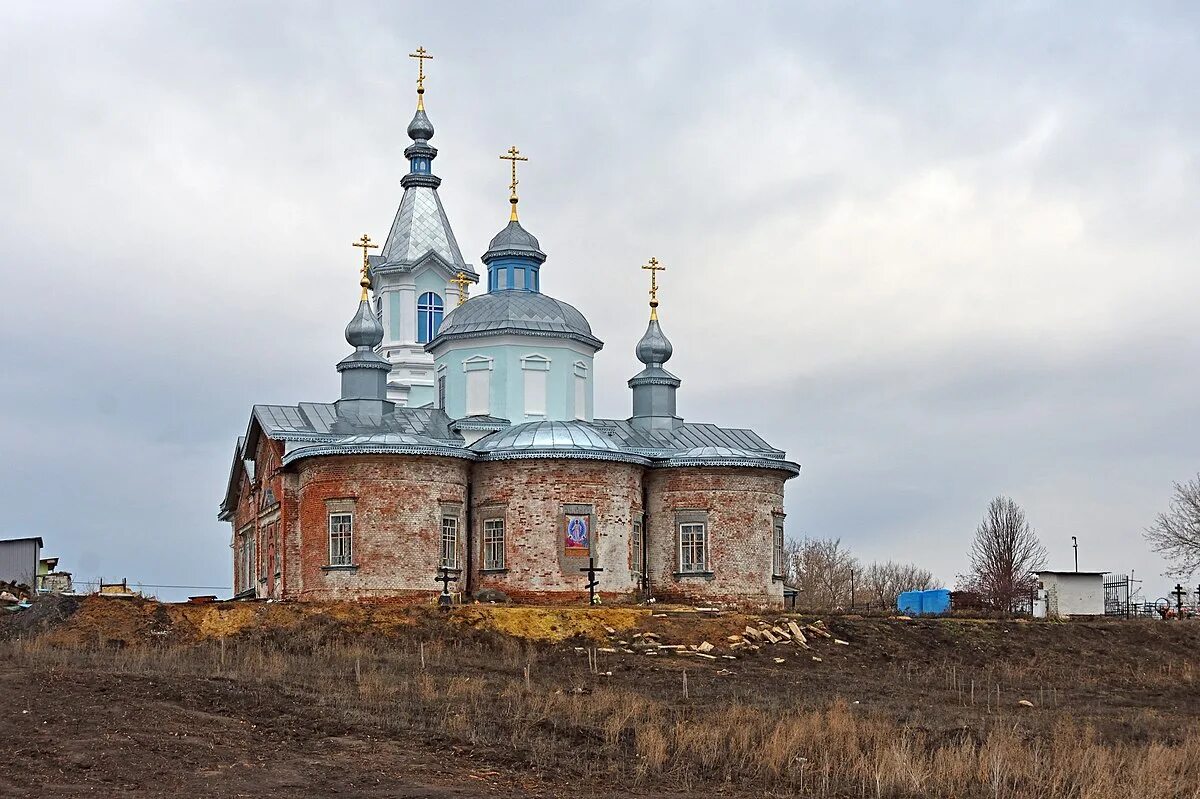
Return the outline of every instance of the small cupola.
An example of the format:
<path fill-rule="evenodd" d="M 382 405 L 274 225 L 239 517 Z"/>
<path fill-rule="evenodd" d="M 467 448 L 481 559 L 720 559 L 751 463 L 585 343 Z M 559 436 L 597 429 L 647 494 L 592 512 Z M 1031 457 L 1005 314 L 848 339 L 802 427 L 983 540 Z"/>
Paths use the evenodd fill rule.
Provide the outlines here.
<path fill-rule="evenodd" d="M 635 348 L 635 355 L 645 368 L 627 382 L 632 391 L 632 415 L 629 421 L 634 427 L 644 430 L 672 430 L 683 421 L 677 414 L 676 393 L 681 384 L 680 380 L 663 367 L 673 354 L 673 347 L 663 332 L 658 319 L 657 272 L 664 270 L 656 258 L 651 258 L 648 264 L 641 268 L 651 271 L 650 306 L 650 319 L 645 333 Z"/>
<path fill-rule="evenodd" d="M 392 365 L 376 351 L 384 336 L 383 326 L 372 309 L 369 299 L 370 280 L 368 272 L 367 251 L 371 245 L 369 237 L 364 235 L 359 244 L 363 249 L 362 275 L 360 280 L 361 294 L 358 310 L 347 326 L 345 332 L 346 341 L 356 349 L 336 364 L 341 377 L 341 397 L 336 403 L 339 418 L 343 420 L 353 417 L 379 418 L 393 410 L 394 405 L 387 400 L 387 378 Z"/>
<path fill-rule="evenodd" d="M 501 158 L 511 162 L 510 203 L 510 218 L 507 226 L 494 236 L 482 258 L 488 269 L 488 291 L 520 290 L 540 292 L 540 268 L 547 258 L 536 237 L 521 225 L 518 218 L 517 163 L 528 160 L 514 144 Z"/>

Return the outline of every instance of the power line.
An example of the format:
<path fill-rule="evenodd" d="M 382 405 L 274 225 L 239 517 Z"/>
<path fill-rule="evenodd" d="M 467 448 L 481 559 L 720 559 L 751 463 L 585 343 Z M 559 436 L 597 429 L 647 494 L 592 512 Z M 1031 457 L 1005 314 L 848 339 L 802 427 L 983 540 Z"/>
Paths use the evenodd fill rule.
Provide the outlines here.
<path fill-rule="evenodd" d="M 138 582 L 126 584 L 137 587 L 168 588 L 177 589 L 200 590 L 230 590 L 230 586 L 210 586 L 178 585 L 152 584 L 145 583 Z M 76 581 L 86 585 L 101 582 L 99 581 Z"/>

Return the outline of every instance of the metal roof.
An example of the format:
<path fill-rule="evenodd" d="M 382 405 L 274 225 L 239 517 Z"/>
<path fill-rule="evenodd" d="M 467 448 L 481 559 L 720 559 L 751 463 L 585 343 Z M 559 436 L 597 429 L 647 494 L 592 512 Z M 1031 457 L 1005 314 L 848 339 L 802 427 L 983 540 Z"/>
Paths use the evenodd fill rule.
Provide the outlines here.
<path fill-rule="evenodd" d="M 485 263 L 489 263 L 493 260 L 507 256 L 529 258 L 539 263 L 546 261 L 546 254 L 540 249 L 540 245 L 536 237 L 520 225 L 517 220 L 511 220 L 506 227 L 494 236 L 482 258 Z"/>
<path fill-rule="evenodd" d="M 646 457 L 626 451 L 613 439 L 585 421 L 537 421 L 520 424 L 491 434 L 480 439 L 470 447 L 485 460 L 546 457 L 572 457 L 621 461 L 644 464 L 649 462 Z"/>
<path fill-rule="evenodd" d="M 473 277 L 478 277 L 474 271 L 464 260 L 437 191 L 433 187 L 412 185 L 405 190 L 399 207 L 378 260 L 372 259 L 375 265 L 415 265 L 431 253 L 435 254 L 452 270 L 461 270 Z"/>
<path fill-rule="evenodd" d="M 297 406 L 267 405 L 254 405 L 253 415 L 270 438 L 286 440 L 311 440 L 344 434 L 347 428 L 367 434 L 394 432 L 420 435 L 442 440 L 457 440 L 448 431 L 449 418 L 441 410 L 429 407 L 398 407 L 391 413 L 380 416 L 367 416 L 343 412 L 339 414 L 335 403 L 301 403 Z"/>
<path fill-rule="evenodd" d="M 621 443 L 623 447 L 636 451 L 662 454 L 666 451 L 675 454 L 697 447 L 724 447 L 749 451 L 759 456 L 766 455 L 780 457 L 784 455 L 783 451 L 773 447 L 751 430 L 722 428 L 714 424 L 685 422 L 670 430 L 644 430 L 634 427 L 628 420 L 596 419 L 592 424 Z"/>
<path fill-rule="evenodd" d="M 329 441 L 310 443 L 290 450 L 281 461 L 284 466 L 301 459 L 326 455 L 392 454 L 411 455 L 424 455 L 475 459 L 472 452 L 453 442 L 435 439 L 425 436 L 403 433 L 380 433 L 378 434 L 346 436 Z"/>
<path fill-rule="evenodd" d="M 21 537 L 4 539 L 0 539 L 0 544 L 32 541 L 36 541 L 39 548 L 44 546 L 42 537 L 37 536 L 31 537 Z"/>
<path fill-rule="evenodd" d="M 556 337 L 576 340 L 599 349 L 603 348 L 603 342 L 596 338 L 583 314 L 569 304 L 537 292 L 510 289 L 492 292 L 471 298 L 446 315 L 436 337 L 426 347 L 427 351 L 438 343 L 449 340 L 503 334 Z"/>

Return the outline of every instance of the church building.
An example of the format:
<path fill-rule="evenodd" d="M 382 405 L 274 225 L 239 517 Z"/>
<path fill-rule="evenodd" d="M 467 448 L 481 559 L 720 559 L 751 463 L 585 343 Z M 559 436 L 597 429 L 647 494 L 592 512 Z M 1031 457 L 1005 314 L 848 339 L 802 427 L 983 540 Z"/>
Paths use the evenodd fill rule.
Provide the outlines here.
<path fill-rule="evenodd" d="M 397 598 L 426 602 L 439 593 L 438 570 L 449 569 L 457 592 L 531 602 L 571 602 L 586 599 L 590 559 L 603 601 L 672 601 L 779 607 L 783 601 L 784 488 L 801 468 L 751 430 L 685 420 L 676 405 L 681 380 L 665 368 L 673 350 L 658 319 L 658 260 L 650 259 L 649 323 L 634 352 L 641 368 L 628 381 L 631 412 L 623 419 L 594 418 L 593 365 L 603 344 L 579 309 L 542 291 L 547 252 L 518 219 L 516 164 L 525 159 L 514 145 L 502 158 L 511 161 L 510 218 L 481 256 L 485 277 L 464 260 L 438 193 L 432 125 L 423 107 L 425 50 L 418 49 L 417 111 L 407 129 L 409 169 L 394 221 L 379 254 L 366 235 L 356 244 L 363 253 L 360 303 L 345 331 L 351 352 L 335 366 L 341 377 L 341 396 L 333 402 L 253 406 L 245 436 L 238 438 L 219 518 L 231 524 L 235 596 L 302 600 Z M 469 297 L 470 287 L 486 279 L 486 291 Z"/>

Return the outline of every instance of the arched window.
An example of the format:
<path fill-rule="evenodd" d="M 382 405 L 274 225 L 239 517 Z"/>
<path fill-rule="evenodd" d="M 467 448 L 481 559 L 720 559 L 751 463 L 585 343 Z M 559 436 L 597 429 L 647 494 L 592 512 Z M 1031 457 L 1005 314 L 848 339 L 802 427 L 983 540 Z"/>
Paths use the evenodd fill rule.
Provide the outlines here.
<path fill-rule="evenodd" d="M 436 335 L 442 321 L 444 305 L 442 298 L 434 292 L 426 292 L 419 297 L 417 307 L 417 342 L 422 343 L 428 343 Z"/>

